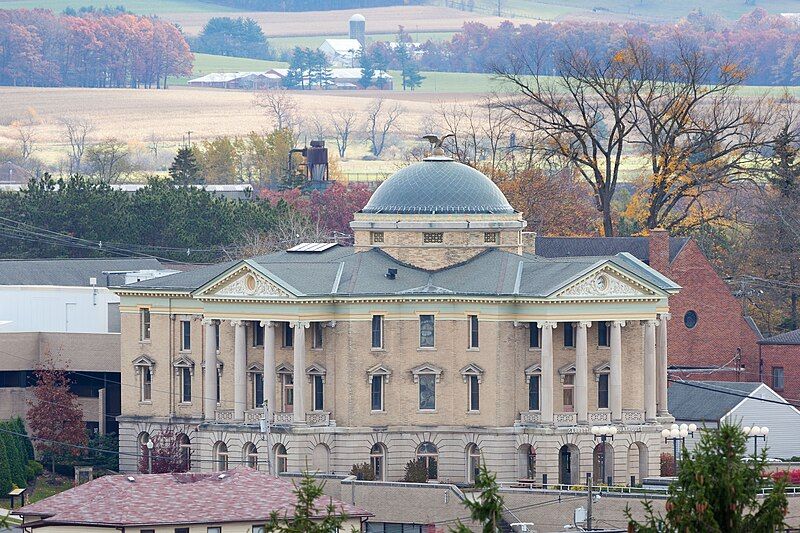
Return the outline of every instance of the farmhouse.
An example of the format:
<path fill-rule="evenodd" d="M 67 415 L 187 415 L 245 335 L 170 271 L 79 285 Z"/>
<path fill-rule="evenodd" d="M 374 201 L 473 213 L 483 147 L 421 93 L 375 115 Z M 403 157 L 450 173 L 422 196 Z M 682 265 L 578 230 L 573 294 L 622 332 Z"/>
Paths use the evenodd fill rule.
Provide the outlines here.
<path fill-rule="evenodd" d="M 379 479 L 400 480 L 409 460 L 423 461 L 429 478 L 471 483 L 481 458 L 503 480 L 526 478 L 540 482 L 576 484 L 586 473 L 623 482 L 658 474 L 662 423 L 672 421 L 667 408 L 667 302 L 681 287 L 628 253 L 593 257 L 546 258 L 534 255 L 524 220 L 488 177 L 439 153 L 403 169 L 382 183 L 352 223 L 355 247 L 307 243 L 282 252 L 207 267 L 121 287 L 123 407 L 120 423 L 121 469 L 136 471 L 136 458 L 152 434 L 171 428 L 191 453 L 193 470 L 221 470 L 242 462 L 279 472 L 298 471 L 308 466 L 323 472 L 348 473 L 354 463 L 371 462 Z M 593 425 L 616 434 L 612 443 L 596 443 Z M 271 430 L 266 437 L 258 425 L 265 412 Z"/>

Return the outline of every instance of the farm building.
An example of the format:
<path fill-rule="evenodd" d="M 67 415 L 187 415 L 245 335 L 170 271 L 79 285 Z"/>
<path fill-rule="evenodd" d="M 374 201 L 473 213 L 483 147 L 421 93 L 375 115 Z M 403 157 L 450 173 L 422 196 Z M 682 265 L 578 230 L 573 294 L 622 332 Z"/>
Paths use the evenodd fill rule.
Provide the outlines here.
<path fill-rule="evenodd" d="M 362 48 L 361 43 L 355 39 L 333 38 L 335 39 L 326 39 L 317 49 L 323 53 L 331 64 L 338 67 L 354 67 L 358 62 L 358 57 Z"/>
<path fill-rule="evenodd" d="M 282 68 L 277 68 L 262 72 L 218 73 L 212 73 L 189 81 L 188 85 L 194 87 L 205 87 L 231 89 L 245 89 L 249 90 L 282 87 L 282 80 L 287 77 L 290 69 Z M 361 68 L 335 68 L 330 71 L 332 82 L 329 89 L 352 90 L 362 88 L 359 84 L 361 77 Z M 393 77 L 385 71 L 375 71 L 373 88 L 388 90 L 393 90 Z"/>

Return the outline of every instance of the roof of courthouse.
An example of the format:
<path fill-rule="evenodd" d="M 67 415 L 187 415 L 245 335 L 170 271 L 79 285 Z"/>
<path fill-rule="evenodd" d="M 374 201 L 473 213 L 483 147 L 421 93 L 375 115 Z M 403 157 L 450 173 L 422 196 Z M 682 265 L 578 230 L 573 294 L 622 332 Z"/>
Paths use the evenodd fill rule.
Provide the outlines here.
<path fill-rule="evenodd" d="M 649 237 L 555 237 L 537 236 L 535 242 L 536 255 L 547 257 L 571 257 L 612 255 L 623 252 L 627 252 L 644 262 L 649 264 Z M 669 244 L 669 261 L 673 261 L 690 239 L 686 237 L 670 237 Z"/>
<path fill-rule="evenodd" d="M 795 330 L 783 333 L 759 340 L 758 343 L 764 345 L 800 345 L 800 328 Z"/>
<path fill-rule="evenodd" d="M 88 287 L 91 277 L 97 278 L 97 286 L 103 287 L 117 285 L 122 280 L 119 275 L 107 275 L 103 272 L 114 272 L 148 270 L 163 270 L 164 266 L 157 259 L 147 258 L 122 258 L 104 259 L 52 259 L 20 260 L 0 260 L 0 285 L 33 285 L 56 286 L 77 286 Z"/>
<path fill-rule="evenodd" d="M 297 296 L 374 296 L 434 294 L 445 295 L 548 297 L 569 282 L 604 264 L 609 264 L 665 291 L 679 289 L 676 284 L 643 264 L 631 255 L 624 253 L 607 257 L 547 258 L 531 255 L 519 255 L 497 249 L 489 249 L 462 263 L 434 271 L 423 270 L 401 262 L 379 249 L 358 252 L 352 247 L 335 246 L 322 252 L 308 253 L 283 251 L 246 260 L 254 268 L 265 272 L 280 285 L 293 288 Z M 199 289 L 243 262 L 232 261 L 143 281 L 128 285 L 124 289 L 147 289 L 188 292 Z M 389 268 L 397 269 L 396 277 L 390 280 L 386 275 Z"/>
<path fill-rule="evenodd" d="M 691 381 L 685 382 L 673 382 L 668 389 L 668 400 L 669 410 L 676 420 L 717 422 L 763 384 L 759 382 Z"/>
<path fill-rule="evenodd" d="M 292 481 L 241 466 L 221 474 L 145 474 L 104 476 L 20 509 L 15 513 L 23 516 L 38 517 L 48 524 L 120 527 L 194 524 L 213 524 L 237 522 L 265 522 L 273 511 L 282 516 L 292 516 L 297 499 Z M 353 505 L 326 496 L 319 499 L 315 506 L 320 517 L 325 516 L 327 505 L 332 504 L 339 513 L 343 512 L 350 517 L 370 517 L 371 513 Z"/>

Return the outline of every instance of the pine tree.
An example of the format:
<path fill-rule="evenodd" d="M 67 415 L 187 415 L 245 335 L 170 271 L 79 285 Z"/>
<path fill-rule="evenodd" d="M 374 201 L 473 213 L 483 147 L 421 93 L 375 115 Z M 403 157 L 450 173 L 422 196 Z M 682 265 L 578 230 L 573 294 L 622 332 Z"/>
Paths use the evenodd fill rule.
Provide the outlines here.
<path fill-rule="evenodd" d="M 195 155 L 193 148 L 185 146 L 179 149 L 169 169 L 169 174 L 172 180 L 177 184 L 183 186 L 194 184 L 203 183 L 203 179 L 200 175 L 200 168 Z"/>
<path fill-rule="evenodd" d="M 13 487 L 13 481 L 8 459 L 5 443 L 2 438 L 0 440 L 0 494 L 7 494 Z"/>
<path fill-rule="evenodd" d="M 340 531 L 342 524 L 348 519 L 341 509 L 337 510 L 332 501 L 327 504 L 324 518 L 320 519 L 320 514 L 316 506 L 317 500 L 324 500 L 323 487 L 315 481 L 313 477 L 308 474 L 304 474 L 299 485 L 295 487 L 294 493 L 297 499 L 294 516 L 282 516 L 274 511 L 264 529 L 269 532 L 282 533 L 329 533 L 333 531 Z"/>
<path fill-rule="evenodd" d="M 367 89 L 374 84 L 375 70 L 375 64 L 370 54 L 366 50 L 361 50 L 359 57 L 359 62 L 361 69 L 361 76 L 359 80 L 359 84 L 363 89 Z"/>
<path fill-rule="evenodd" d="M 785 527 L 784 518 L 788 510 L 788 503 L 785 493 L 785 480 L 776 481 L 770 493 L 763 499 L 758 499 L 759 492 L 770 484 L 770 480 L 762 475 L 766 464 L 766 450 L 762 450 L 761 455 L 745 460 L 747 439 L 739 426 L 725 422 L 719 429 L 703 431 L 700 441 L 690 455 L 681 462 L 677 480 L 670 486 L 666 509 L 666 516 L 656 515 L 650 503 L 645 502 L 646 518 L 643 524 L 633 520 L 629 507 L 625 512 L 629 522 L 629 530 L 645 533 L 656 533 L 664 531 L 700 531 L 733 533 L 768 532 L 778 531 Z"/>
<path fill-rule="evenodd" d="M 471 519 L 482 526 L 483 533 L 496 533 L 500 531 L 504 506 L 503 498 L 499 493 L 499 487 L 496 481 L 496 475 L 489 472 L 485 464 L 481 464 L 475 480 L 475 488 L 480 491 L 480 495 L 473 500 L 465 499 L 463 503 L 469 510 Z M 459 522 L 455 529 L 451 529 L 451 533 L 470 533 L 471 529 Z"/>

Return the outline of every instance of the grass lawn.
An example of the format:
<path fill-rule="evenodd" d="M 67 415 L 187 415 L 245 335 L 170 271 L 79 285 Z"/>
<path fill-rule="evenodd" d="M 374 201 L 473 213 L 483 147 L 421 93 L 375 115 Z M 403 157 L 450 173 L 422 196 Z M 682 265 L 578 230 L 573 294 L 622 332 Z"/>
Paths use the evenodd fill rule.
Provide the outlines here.
<path fill-rule="evenodd" d="M 73 480 L 64 476 L 57 475 L 53 484 L 49 473 L 45 472 L 37 478 L 32 493 L 30 485 L 26 494 L 26 504 L 34 503 L 64 491 L 73 487 Z"/>
<path fill-rule="evenodd" d="M 210 2 L 191 0 L 118 0 L 109 1 L 101 0 L 0 0 L 0 9 L 32 8 L 47 8 L 59 13 L 68 7 L 77 8 L 88 6 L 103 7 L 107 5 L 117 6 L 121 5 L 132 12 L 143 14 L 183 13 L 198 12 L 220 12 L 237 11 L 232 8 Z"/>

